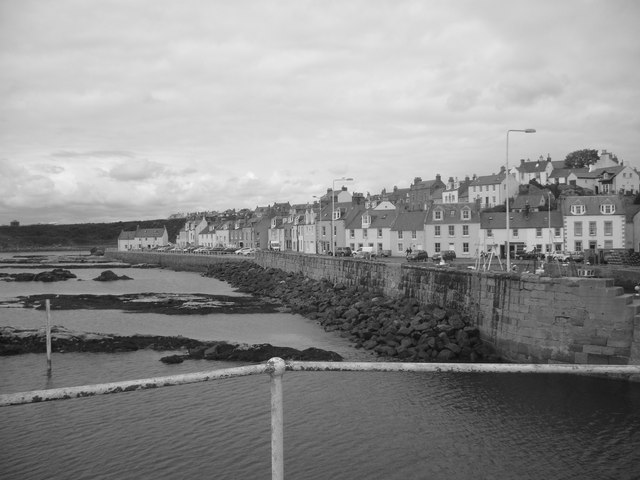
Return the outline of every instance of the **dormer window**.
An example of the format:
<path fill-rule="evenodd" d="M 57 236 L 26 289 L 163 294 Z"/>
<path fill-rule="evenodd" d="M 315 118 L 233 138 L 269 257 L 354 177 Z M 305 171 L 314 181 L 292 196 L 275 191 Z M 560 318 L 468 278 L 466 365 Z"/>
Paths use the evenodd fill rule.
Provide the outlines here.
<path fill-rule="evenodd" d="M 614 214 L 615 212 L 615 205 L 609 203 L 605 203 L 600 206 L 600 210 L 602 214 Z"/>
<path fill-rule="evenodd" d="M 581 204 L 573 204 L 575 205 L 571 205 L 571 209 L 570 210 L 572 215 L 583 215 L 585 212 L 585 206 Z"/>
<path fill-rule="evenodd" d="M 368 214 L 364 214 L 362 217 L 362 228 L 369 228 L 369 227 L 371 223 L 371 216 Z"/>
<path fill-rule="evenodd" d="M 337 220 L 340 219 L 341 215 L 341 213 L 339 209 L 333 211 L 333 220 Z"/>
<path fill-rule="evenodd" d="M 443 218 L 443 211 L 440 209 L 435 209 L 433 213 L 433 219 L 437 221 L 442 220 Z"/>
<path fill-rule="evenodd" d="M 461 219 L 464 220 L 470 220 L 471 216 L 471 213 L 469 208 L 463 208 L 461 211 Z"/>

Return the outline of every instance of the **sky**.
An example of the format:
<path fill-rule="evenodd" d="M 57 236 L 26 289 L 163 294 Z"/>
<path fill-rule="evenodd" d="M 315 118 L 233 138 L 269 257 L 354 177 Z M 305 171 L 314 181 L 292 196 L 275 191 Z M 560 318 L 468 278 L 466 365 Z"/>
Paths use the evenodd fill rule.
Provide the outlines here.
<path fill-rule="evenodd" d="M 310 203 L 334 186 L 365 194 L 409 186 L 416 176 L 426 180 L 497 173 L 503 165 L 548 155 L 562 161 L 572 150 L 606 149 L 631 166 L 640 168 L 640 8 L 638 0 L 236 0 L 55 0 L 0 0 L 0 224 L 95 223 L 166 218 L 174 213 L 249 208 L 281 202 Z M 537 134 L 510 133 L 507 156 L 506 130 L 536 128 Z"/>

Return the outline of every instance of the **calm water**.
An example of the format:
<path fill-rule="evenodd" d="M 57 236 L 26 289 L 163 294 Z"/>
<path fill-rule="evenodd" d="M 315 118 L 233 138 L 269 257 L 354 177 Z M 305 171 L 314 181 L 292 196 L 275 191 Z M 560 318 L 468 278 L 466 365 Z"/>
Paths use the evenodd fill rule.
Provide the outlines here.
<path fill-rule="evenodd" d="M 552 375 L 360 373 L 287 373 L 284 378 L 285 414 L 285 476 L 289 479 L 515 479 L 640 479 L 640 385 L 597 379 Z M 147 391 L 0 409 L 0 477 L 4 479 L 168 479 L 197 477 L 239 479 L 270 478 L 269 378 L 265 375 Z M 255 343 L 266 342 L 303 348 L 313 346 L 335 350 L 354 361 L 371 358 L 302 317 L 287 314 L 253 315 L 166 316 L 103 311 L 53 311 L 53 323 L 77 330 L 120 333 L 154 333 Z M 0 358 L 0 393 L 139 378 L 229 367 L 237 364 L 191 360 L 179 365 L 165 365 L 158 360 L 168 353 L 144 351 L 118 354 L 53 354 L 53 374 L 49 379 L 43 354 Z M 191 273 L 156 270 L 124 269 L 115 272 L 133 277 L 133 281 L 108 284 L 89 281 L 103 270 L 74 270 L 84 280 L 50 284 L 0 283 L 0 298 L 50 291 L 60 293 L 121 293 L 142 292 L 231 293 L 229 285 Z M 45 313 L 13 308 L 0 310 L 0 325 L 42 326 Z"/>

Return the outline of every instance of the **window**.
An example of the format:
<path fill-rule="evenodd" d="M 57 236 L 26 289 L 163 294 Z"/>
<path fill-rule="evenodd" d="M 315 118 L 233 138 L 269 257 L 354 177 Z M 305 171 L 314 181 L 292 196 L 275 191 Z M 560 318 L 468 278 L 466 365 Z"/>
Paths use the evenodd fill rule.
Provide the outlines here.
<path fill-rule="evenodd" d="M 590 222 L 589 223 L 589 235 L 592 236 L 596 236 L 597 234 L 597 229 L 596 222 L 592 221 Z"/>
<path fill-rule="evenodd" d="M 336 220 L 340 219 L 340 210 L 335 210 L 333 213 L 333 219 Z"/>
<path fill-rule="evenodd" d="M 577 236 L 582 236 L 582 222 L 574 222 L 574 235 Z"/>
<path fill-rule="evenodd" d="M 417 237 L 417 233 L 416 231 L 412 231 L 411 235 L 412 239 L 416 239 Z"/>
<path fill-rule="evenodd" d="M 326 234 L 326 227 L 324 226 L 322 226 L 321 229 L 322 236 L 325 236 Z"/>
<path fill-rule="evenodd" d="M 382 229 L 377 229 L 377 236 L 378 238 L 382 238 L 383 234 L 383 233 Z"/>
<path fill-rule="evenodd" d="M 512 236 L 514 237 L 518 237 L 519 233 L 519 229 L 515 228 L 513 229 L 512 230 Z"/>
<path fill-rule="evenodd" d="M 461 218 L 464 220 L 469 220 L 471 216 L 471 213 L 469 209 L 468 208 L 464 208 L 461 212 Z"/>
<path fill-rule="evenodd" d="M 442 220 L 442 210 L 438 209 L 437 208 L 434 212 L 433 216 L 434 220 Z"/>
<path fill-rule="evenodd" d="M 583 215 L 585 212 L 585 206 L 581 204 L 574 204 L 573 206 L 572 204 L 570 210 L 573 215 Z"/>
<path fill-rule="evenodd" d="M 469 254 L 469 243 L 467 242 L 463 242 L 463 253 Z"/>
<path fill-rule="evenodd" d="M 371 216 L 368 214 L 366 214 L 362 216 L 362 227 L 364 228 L 368 228 L 368 227 L 371 223 Z"/>
<path fill-rule="evenodd" d="M 487 237 L 493 237 L 493 234 L 492 229 L 487 229 Z"/>
<path fill-rule="evenodd" d="M 579 252 L 583 251 L 582 250 L 582 241 L 580 240 L 576 241 L 575 242 L 575 246 L 574 251 Z"/>
<path fill-rule="evenodd" d="M 364 228 L 363 231 L 363 238 L 368 238 L 368 229 Z"/>
<path fill-rule="evenodd" d="M 554 237 L 560 237 L 561 235 L 561 229 L 557 227 L 555 228 L 554 229 Z"/>
<path fill-rule="evenodd" d="M 403 252 L 404 250 L 403 243 L 398 243 L 397 246 L 397 251 L 399 252 Z"/>
<path fill-rule="evenodd" d="M 462 226 L 463 230 L 463 236 L 469 236 L 469 225 L 464 225 Z"/>
<path fill-rule="evenodd" d="M 354 229 L 350 229 L 350 238 L 355 238 L 355 231 Z"/>
<path fill-rule="evenodd" d="M 613 214 L 615 211 L 615 206 L 612 204 L 607 203 L 600 206 L 600 210 L 602 214 Z"/>
<path fill-rule="evenodd" d="M 613 222 L 609 221 L 605 221 L 604 224 L 604 235 L 607 236 L 612 236 L 613 232 Z"/>
<path fill-rule="evenodd" d="M 537 238 L 541 238 L 542 236 L 542 229 L 541 227 L 537 227 L 536 230 L 536 236 Z"/>
<path fill-rule="evenodd" d="M 398 239 L 403 239 L 403 231 L 398 231 Z"/>
<path fill-rule="evenodd" d="M 435 252 L 438 253 L 440 252 L 440 243 L 435 243 Z"/>
<path fill-rule="evenodd" d="M 455 226 L 453 225 L 449 225 L 448 228 L 448 232 L 450 237 L 455 236 Z"/>
<path fill-rule="evenodd" d="M 437 238 L 438 237 L 441 235 L 441 230 L 440 225 L 435 225 L 435 230 L 434 234 Z"/>

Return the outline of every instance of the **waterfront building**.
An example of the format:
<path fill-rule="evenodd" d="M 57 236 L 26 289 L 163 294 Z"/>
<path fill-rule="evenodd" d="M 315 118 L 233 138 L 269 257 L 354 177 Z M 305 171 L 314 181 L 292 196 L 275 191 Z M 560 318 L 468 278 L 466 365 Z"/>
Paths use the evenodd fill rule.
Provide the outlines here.
<path fill-rule="evenodd" d="M 168 233 L 166 227 L 160 228 L 141 228 L 138 226 L 135 231 L 122 231 L 118 238 L 118 250 L 122 251 L 148 249 L 168 245 Z"/>
<path fill-rule="evenodd" d="M 455 252 L 457 257 L 468 258 L 472 257 L 477 253 L 480 223 L 478 209 L 475 203 L 449 203 L 447 204 L 434 204 L 427 213 L 424 224 L 426 243 L 426 248 L 429 253 L 438 253 L 449 250 Z"/>
<path fill-rule="evenodd" d="M 625 240 L 626 218 L 624 205 L 620 196 L 616 195 L 596 195 L 594 196 L 574 196 L 562 198 L 560 204 L 561 211 L 564 221 L 564 250 L 581 252 L 586 249 L 597 250 L 621 249 L 625 247 Z"/>
<path fill-rule="evenodd" d="M 418 250 L 426 250 L 429 254 L 430 252 L 426 240 L 425 220 L 427 213 L 426 211 L 416 211 L 410 212 L 402 211 L 397 214 L 393 224 L 390 230 L 391 255 L 398 256 L 404 255 L 407 249 Z"/>
<path fill-rule="evenodd" d="M 469 202 L 474 202 L 478 204 L 480 208 L 487 209 L 506 203 L 507 181 L 510 196 L 514 196 L 518 191 L 519 182 L 513 173 L 507 177 L 504 166 L 499 173 L 485 176 L 479 176 L 474 178 L 469 185 Z"/>
<path fill-rule="evenodd" d="M 374 208 L 367 209 L 360 205 L 354 206 L 345 219 L 345 229 L 346 237 L 344 246 L 348 246 L 354 251 L 359 248 L 364 247 L 373 247 L 373 252 L 379 252 L 392 249 L 391 242 L 391 228 L 397 215 L 397 211 L 394 205 L 388 201 L 382 201 Z"/>

